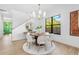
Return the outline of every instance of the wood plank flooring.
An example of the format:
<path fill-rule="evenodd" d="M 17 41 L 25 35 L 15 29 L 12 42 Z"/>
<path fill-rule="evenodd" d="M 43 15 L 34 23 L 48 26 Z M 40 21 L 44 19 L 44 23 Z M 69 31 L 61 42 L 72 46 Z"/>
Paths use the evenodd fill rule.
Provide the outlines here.
<path fill-rule="evenodd" d="M 9 46 L 3 44 L 1 39 L 0 41 L 0 55 L 30 55 L 30 54 L 23 51 L 22 47 L 23 45 L 26 41 L 27 40 L 21 40 L 13 41 L 11 45 Z M 73 47 L 67 46 L 67 45 L 56 42 L 54 42 L 56 46 L 56 49 L 51 53 L 48 55 L 77 55 L 79 51 L 79 49 Z"/>

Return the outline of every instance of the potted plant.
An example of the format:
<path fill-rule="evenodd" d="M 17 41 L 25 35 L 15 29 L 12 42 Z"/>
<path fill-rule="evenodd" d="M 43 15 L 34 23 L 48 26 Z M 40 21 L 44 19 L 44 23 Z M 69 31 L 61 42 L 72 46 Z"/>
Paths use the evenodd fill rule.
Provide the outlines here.
<path fill-rule="evenodd" d="M 37 29 L 40 33 L 41 32 L 42 26 L 43 25 L 40 25 L 36 27 L 36 31 Z"/>

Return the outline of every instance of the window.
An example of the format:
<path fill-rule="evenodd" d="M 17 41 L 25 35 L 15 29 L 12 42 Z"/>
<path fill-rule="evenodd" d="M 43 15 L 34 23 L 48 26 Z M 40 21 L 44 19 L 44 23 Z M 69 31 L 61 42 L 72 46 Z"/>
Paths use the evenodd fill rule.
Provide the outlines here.
<path fill-rule="evenodd" d="M 11 34 L 12 32 L 12 22 L 10 21 L 4 21 L 3 23 L 4 27 L 3 25 L 4 29 L 4 34 Z"/>
<path fill-rule="evenodd" d="M 61 26 L 60 21 L 61 16 L 59 15 L 57 15 L 52 17 L 46 18 L 46 23 L 45 21 L 46 25 L 45 23 L 46 27 L 44 28 L 46 28 L 46 32 L 57 34 L 60 34 L 61 33 L 60 28 L 61 27 L 60 24 Z"/>

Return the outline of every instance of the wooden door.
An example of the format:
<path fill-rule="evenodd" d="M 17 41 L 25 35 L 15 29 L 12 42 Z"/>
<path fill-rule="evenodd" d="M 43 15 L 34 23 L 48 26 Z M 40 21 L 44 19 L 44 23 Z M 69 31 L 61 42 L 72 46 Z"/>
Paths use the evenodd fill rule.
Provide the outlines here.
<path fill-rule="evenodd" d="M 78 11 L 73 11 L 75 12 L 71 12 L 70 15 L 70 34 L 75 36 L 79 36 L 79 32 L 78 23 Z"/>

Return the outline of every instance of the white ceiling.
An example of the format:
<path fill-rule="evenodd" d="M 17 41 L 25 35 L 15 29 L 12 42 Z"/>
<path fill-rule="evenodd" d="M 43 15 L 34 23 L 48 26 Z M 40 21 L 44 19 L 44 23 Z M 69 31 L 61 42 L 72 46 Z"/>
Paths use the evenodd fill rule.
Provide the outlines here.
<path fill-rule="evenodd" d="M 0 4 L 0 9 L 9 10 L 14 10 L 23 12 L 27 13 L 31 13 L 33 10 L 37 11 L 38 9 L 38 5 L 36 4 Z M 40 6 L 43 11 L 49 12 L 50 8 L 52 8 L 52 5 L 50 4 L 46 4 L 48 5 L 44 4 Z"/>
<path fill-rule="evenodd" d="M 9 10 L 14 10 L 26 13 L 27 14 L 32 12 L 33 10 L 38 11 L 38 5 L 36 4 L 0 4 L 0 9 Z M 75 7 L 78 6 L 79 6 L 79 5 L 74 4 L 70 5 L 71 4 L 63 4 L 65 5 L 59 4 L 41 4 L 41 6 L 40 6 L 42 10 L 47 12 L 48 15 L 49 13 L 53 12 L 58 9 L 59 10 L 63 9 L 62 8 L 66 9 L 67 7 L 71 8 L 69 7 L 73 8 L 75 5 Z"/>

